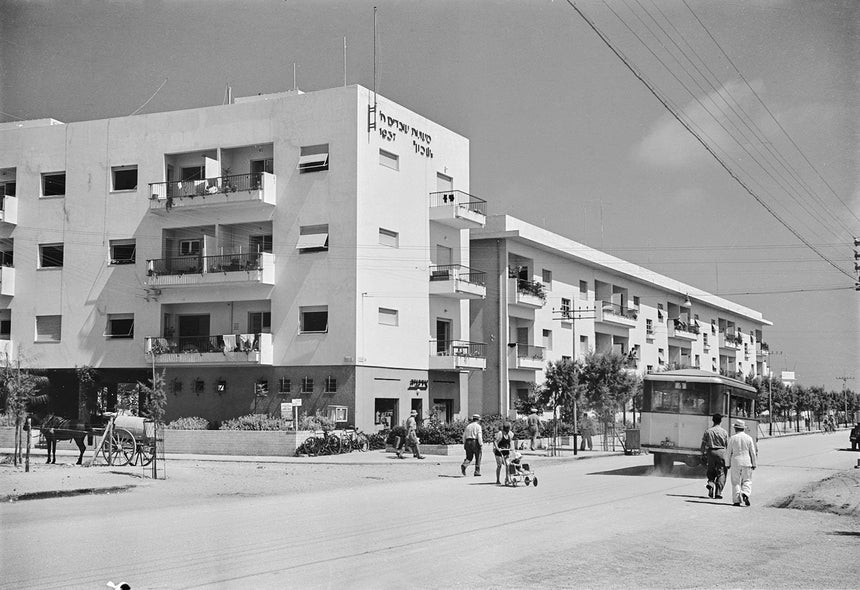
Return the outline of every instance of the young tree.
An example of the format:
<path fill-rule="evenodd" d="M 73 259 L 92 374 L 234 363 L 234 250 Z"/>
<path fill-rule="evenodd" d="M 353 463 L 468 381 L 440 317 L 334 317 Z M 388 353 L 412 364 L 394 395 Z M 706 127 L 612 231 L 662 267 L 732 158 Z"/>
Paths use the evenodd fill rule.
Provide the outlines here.
<path fill-rule="evenodd" d="M 637 377 L 625 370 L 625 356 L 620 354 L 611 352 L 606 353 L 590 352 L 579 364 L 579 392 L 591 409 L 597 412 L 599 418 L 605 425 L 614 424 L 616 411 L 620 408 L 625 406 L 635 393 L 637 388 Z M 604 438 L 607 430 L 604 429 Z"/>
<path fill-rule="evenodd" d="M 165 369 L 154 374 L 153 378 L 149 380 L 150 385 L 146 385 L 142 383 L 138 382 L 138 386 L 143 394 L 143 406 L 141 410 L 144 415 L 157 423 L 163 423 L 165 412 L 166 414 L 167 397 L 165 389 Z"/>
<path fill-rule="evenodd" d="M 573 361 L 566 359 L 557 361 L 549 362 L 545 371 L 545 380 L 541 390 L 541 396 L 546 399 L 546 402 L 561 408 L 561 420 L 572 422 L 575 403 L 577 399 L 578 368 Z"/>
<path fill-rule="evenodd" d="M 14 442 L 13 463 L 17 466 L 22 459 L 23 449 L 23 429 L 27 414 L 37 405 L 47 403 L 48 396 L 46 392 L 48 381 L 46 377 L 34 375 L 29 371 L 20 367 L 20 358 L 14 365 L 8 361 L 0 368 L 0 380 L 3 384 L 0 388 L 0 394 L 4 399 L 4 406 L 7 413 L 14 417 Z"/>

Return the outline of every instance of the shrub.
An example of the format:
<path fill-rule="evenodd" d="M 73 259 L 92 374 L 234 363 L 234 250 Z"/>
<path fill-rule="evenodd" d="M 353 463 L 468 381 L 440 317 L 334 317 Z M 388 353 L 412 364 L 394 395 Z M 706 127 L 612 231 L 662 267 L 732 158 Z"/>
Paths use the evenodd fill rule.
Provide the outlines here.
<path fill-rule="evenodd" d="M 168 423 L 164 428 L 171 430 L 205 430 L 209 428 L 209 422 L 207 419 L 199 417 L 182 417 Z"/>
<path fill-rule="evenodd" d="M 267 431 L 288 430 L 288 421 L 282 418 L 271 418 L 265 415 L 259 414 L 249 414 L 225 421 L 221 425 L 220 430 L 227 430 L 260 431 Z"/>
<path fill-rule="evenodd" d="M 15 420 L 13 414 L 0 413 L 0 427 L 10 427 L 15 426 Z"/>
<path fill-rule="evenodd" d="M 372 433 L 367 435 L 369 446 L 369 450 L 377 450 L 384 449 L 386 445 L 386 440 L 389 432 L 384 430 L 377 433 Z"/>
<path fill-rule="evenodd" d="M 309 416 L 306 412 L 303 412 L 299 419 L 298 428 L 299 430 L 320 431 L 318 430 L 329 431 L 335 428 L 335 422 L 330 418 L 322 414 L 321 410 L 317 410 L 313 416 Z"/>

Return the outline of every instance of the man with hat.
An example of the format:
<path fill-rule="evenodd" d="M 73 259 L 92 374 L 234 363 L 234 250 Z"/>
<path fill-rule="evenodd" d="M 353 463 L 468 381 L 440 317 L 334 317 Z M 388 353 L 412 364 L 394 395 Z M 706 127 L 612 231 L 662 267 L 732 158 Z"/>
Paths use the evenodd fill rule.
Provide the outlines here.
<path fill-rule="evenodd" d="M 726 449 L 729 437 L 727 431 L 720 426 L 723 417 L 719 412 L 712 415 L 713 426 L 705 431 L 701 445 L 701 452 L 707 463 L 707 481 L 708 497 L 721 499 L 726 477 Z"/>
<path fill-rule="evenodd" d="M 537 410 L 535 408 L 531 408 L 530 413 L 526 420 L 528 433 L 530 438 L 530 450 L 533 451 L 536 449 L 536 445 L 537 439 L 540 433 L 540 420 L 537 414 Z"/>
<path fill-rule="evenodd" d="M 482 434 L 482 428 L 480 424 L 481 415 L 477 414 L 473 414 L 470 422 L 464 430 L 463 437 L 463 443 L 466 454 L 466 458 L 461 465 L 461 471 L 462 475 L 466 476 L 466 469 L 471 463 L 474 457 L 475 463 L 474 477 L 481 477 L 480 467 L 481 463 L 483 441 Z"/>
<path fill-rule="evenodd" d="M 750 506 L 752 472 L 756 469 L 757 453 L 755 442 L 745 431 L 745 424 L 743 420 L 736 420 L 733 424 L 735 434 L 729 439 L 726 460 L 729 465 L 733 490 L 733 505 L 740 506 L 742 501 L 746 506 Z"/>
<path fill-rule="evenodd" d="M 405 428 L 406 432 L 405 443 L 403 449 L 397 452 L 397 457 L 401 459 L 403 458 L 402 451 L 411 447 L 414 457 L 418 459 L 424 459 L 425 457 L 420 453 L 419 444 L 419 440 L 417 436 L 417 420 L 416 422 L 417 411 L 413 409 L 410 413 L 410 415 L 406 422 Z"/>

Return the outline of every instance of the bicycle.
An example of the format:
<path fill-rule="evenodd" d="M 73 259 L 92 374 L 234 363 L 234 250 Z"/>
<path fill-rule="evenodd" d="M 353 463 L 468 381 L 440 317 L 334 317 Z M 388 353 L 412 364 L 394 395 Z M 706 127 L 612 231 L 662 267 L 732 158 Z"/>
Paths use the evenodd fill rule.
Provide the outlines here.
<path fill-rule="evenodd" d="M 342 443 L 340 437 L 335 433 L 331 433 L 323 430 L 321 436 L 314 435 L 305 440 L 297 451 L 305 453 L 310 456 L 340 454 L 342 447 Z"/>
<path fill-rule="evenodd" d="M 343 452 L 349 452 L 354 451 L 365 452 L 369 450 L 369 440 L 366 434 L 354 429 L 344 431 L 341 437 Z"/>

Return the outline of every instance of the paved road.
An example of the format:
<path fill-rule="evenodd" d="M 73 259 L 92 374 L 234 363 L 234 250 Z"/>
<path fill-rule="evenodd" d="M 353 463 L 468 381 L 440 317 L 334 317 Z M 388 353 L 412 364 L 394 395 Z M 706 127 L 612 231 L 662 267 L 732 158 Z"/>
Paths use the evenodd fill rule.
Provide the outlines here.
<path fill-rule="evenodd" d="M 539 487 L 504 488 L 493 485 L 490 478 L 457 477 L 446 464 L 432 479 L 289 495 L 199 498 L 192 488 L 168 497 L 156 486 L 118 495 L 45 500 L 0 506 L 0 554 L 3 562 L 0 588 L 103 588 L 108 580 L 129 582 L 133 588 L 232 588 L 667 587 L 857 587 L 856 560 L 860 522 L 847 517 L 776 509 L 767 506 L 790 492 L 855 463 L 857 454 L 836 450 L 842 438 L 816 435 L 763 441 L 759 468 L 755 473 L 753 507 L 744 509 L 707 499 L 701 475 L 678 464 L 670 476 L 651 475 L 650 457 L 608 457 L 541 467 Z"/>

